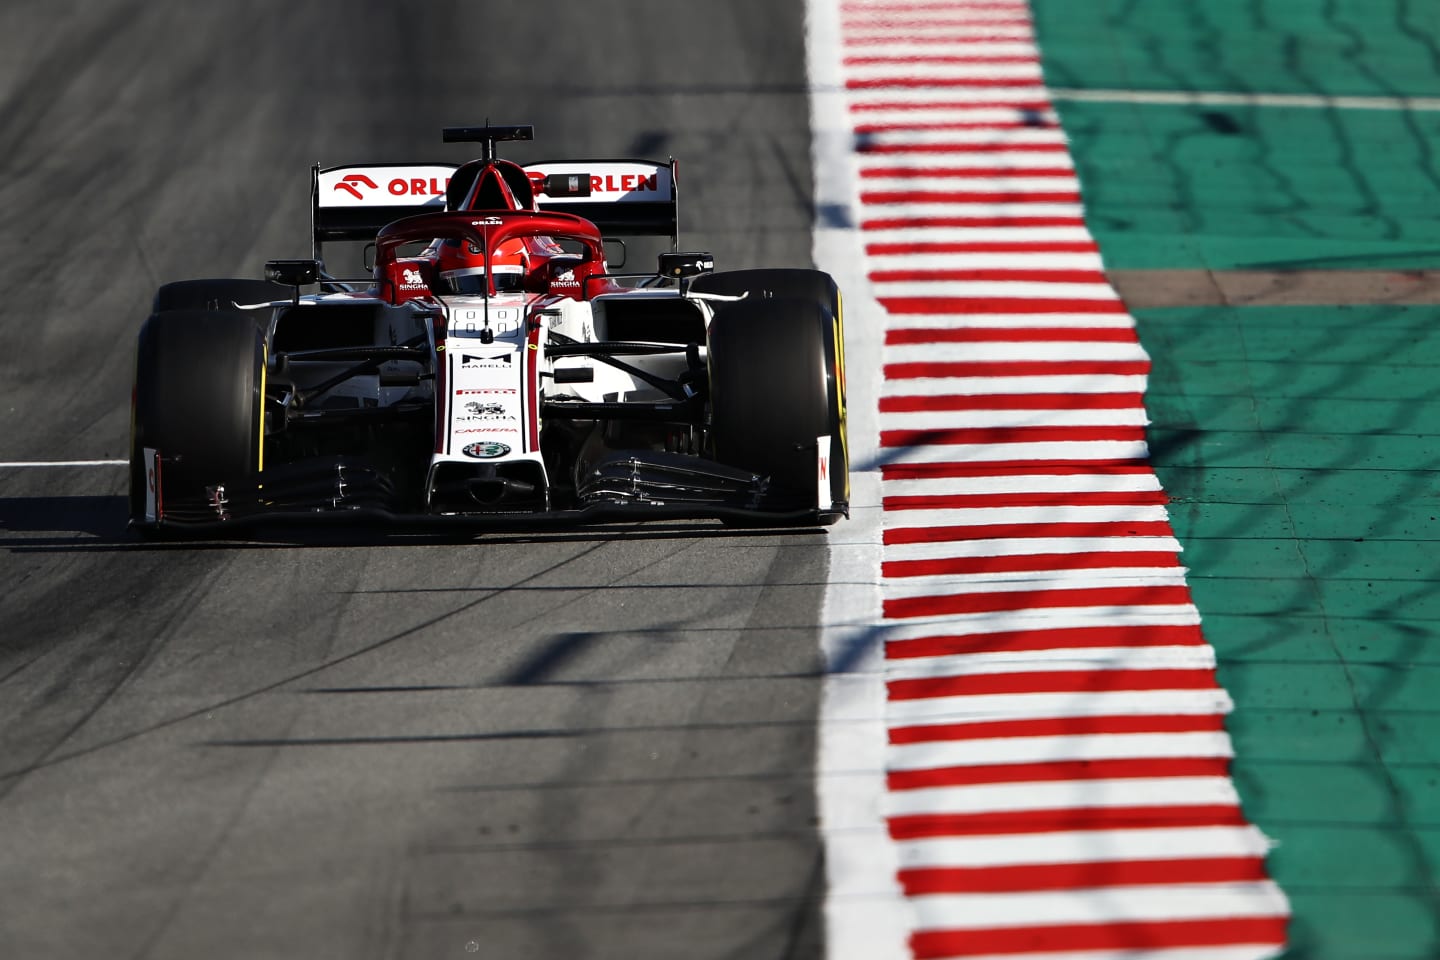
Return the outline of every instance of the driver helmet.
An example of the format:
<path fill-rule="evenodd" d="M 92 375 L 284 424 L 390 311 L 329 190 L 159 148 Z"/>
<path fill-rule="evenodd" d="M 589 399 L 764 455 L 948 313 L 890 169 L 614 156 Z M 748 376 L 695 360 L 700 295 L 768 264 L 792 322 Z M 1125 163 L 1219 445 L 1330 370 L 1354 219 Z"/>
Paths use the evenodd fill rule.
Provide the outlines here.
<path fill-rule="evenodd" d="M 441 291 L 449 294 L 481 296 L 485 294 L 485 259 L 479 247 L 464 240 L 448 239 L 441 244 L 438 260 L 437 269 Z M 489 258 L 495 293 L 522 292 L 529 264 L 528 252 L 522 239 L 503 242 Z"/>

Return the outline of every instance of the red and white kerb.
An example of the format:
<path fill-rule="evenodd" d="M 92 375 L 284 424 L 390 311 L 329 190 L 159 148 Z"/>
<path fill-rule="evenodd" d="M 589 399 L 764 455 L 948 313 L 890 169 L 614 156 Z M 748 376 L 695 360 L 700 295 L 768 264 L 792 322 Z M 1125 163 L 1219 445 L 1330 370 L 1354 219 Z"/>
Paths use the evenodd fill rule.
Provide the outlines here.
<path fill-rule="evenodd" d="M 1044 86 L 1030 13 L 1024 0 L 845 0 L 839 4 L 840 83 L 853 137 L 864 267 L 884 324 L 878 422 L 885 745 L 882 815 L 893 843 L 914 958 L 1250 960 L 1277 955 L 1285 941 L 1288 903 L 1264 869 L 1267 840 L 1245 820 L 1228 770 L 1233 747 L 1221 721 L 1232 702 L 1216 682 L 1214 653 L 1202 635 L 1159 484 L 1148 462 L 1143 395 L 1150 364 L 1088 232 L 1068 146 Z"/>

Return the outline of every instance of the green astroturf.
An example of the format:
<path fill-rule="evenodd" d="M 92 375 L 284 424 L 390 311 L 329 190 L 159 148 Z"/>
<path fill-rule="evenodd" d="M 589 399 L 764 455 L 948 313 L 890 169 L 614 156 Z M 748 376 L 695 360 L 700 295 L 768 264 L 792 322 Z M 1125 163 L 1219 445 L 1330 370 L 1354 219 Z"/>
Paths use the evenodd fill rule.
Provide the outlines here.
<path fill-rule="evenodd" d="M 1238 706 L 1229 723 L 1237 751 L 1234 773 L 1248 816 L 1279 844 L 1269 866 L 1295 907 L 1290 956 L 1296 960 L 1420 960 L 1440 956 L 1436 879 L 1440 837 L 1440 549 L 1440 330 L 1434 307 L 1210 307 L 1142 311 L 1138 317 L 1142 341 L 1155 360 L 1147 400 L 1153 461 L 1171 501 L 1171 514 L 1207 637 L 1221 660 L 1220 679 Z"/>
<path fill-rule="evenodd" d="M 1138 311 L 1140 338 L 1155 361 L 1147 400 L 1153 461 L 1168 493 L 1194 596 L 1237 708 L 1227 724 L 1238 750 L 1234 773 L 1248 816 L 1279 844 L 1268 864 L 1295 909 L 1288 960 L 1434 960 L 1440 950 L 1440 546 L 1440 307 L 1194 307 Z M 1440 268 L 1440 112 L 1279 107 L 1196 107 L 1060 102 L 1085 194 L 1089 221 L 1111 269 Z M 1198 91 L 1381 97 L 1440 97 L 1440 1 L 1162 3 L 1157 0 L 1033 0 L 1050 85 L 1099 90 Z"/>
<path fill-rule="evenodd" d="M 1246 106 L 1175 106 L 1062 102 L 1064 127 L 1072 140 L 1095 232 L 1111 268 L 1440 267 L 1440 112 Z M 1172 3 L 1144 0 L 1081 3 L 1039 0 L 1034 5 L 1049 85 L 1092 90 L 1161 91 L 1367 97 L 1440 97 L 1440 3 L 1386 0 Z"/>

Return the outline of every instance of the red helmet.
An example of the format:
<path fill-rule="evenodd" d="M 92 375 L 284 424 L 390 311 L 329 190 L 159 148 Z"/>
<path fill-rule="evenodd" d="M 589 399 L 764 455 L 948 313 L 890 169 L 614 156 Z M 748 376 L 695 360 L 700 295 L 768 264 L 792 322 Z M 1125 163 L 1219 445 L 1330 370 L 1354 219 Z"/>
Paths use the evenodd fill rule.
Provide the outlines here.
<path fill-rule="evenodd" d="M 450 239 L 440 243 L 437 267 L 438 285 L 440 292 L 467 295 L 482 295 L 486 293 L 486 269 L 485 258 L 480 248 L 464 240 Z M 501 244 L 490 256 L 490 269 L 494 293 L 519 292 L 524 289 L 525 277 L 529 267 L 528 251 L 523 240 L 515 239 Z"/>

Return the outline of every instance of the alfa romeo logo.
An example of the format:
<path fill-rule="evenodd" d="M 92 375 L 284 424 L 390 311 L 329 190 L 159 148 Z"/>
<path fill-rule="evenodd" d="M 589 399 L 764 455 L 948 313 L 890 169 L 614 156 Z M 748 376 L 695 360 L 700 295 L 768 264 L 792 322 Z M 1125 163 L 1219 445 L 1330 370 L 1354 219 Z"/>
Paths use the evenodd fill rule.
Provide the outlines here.
<path fill-rule="evenodd" d="M 478 459 L 490 459 L 502 457 L 510 453 L 511 449 L 508 445 L 494 441 L 481 441 L 467 445 L 462 449 L 462 453 L 467 456 Z"/>

